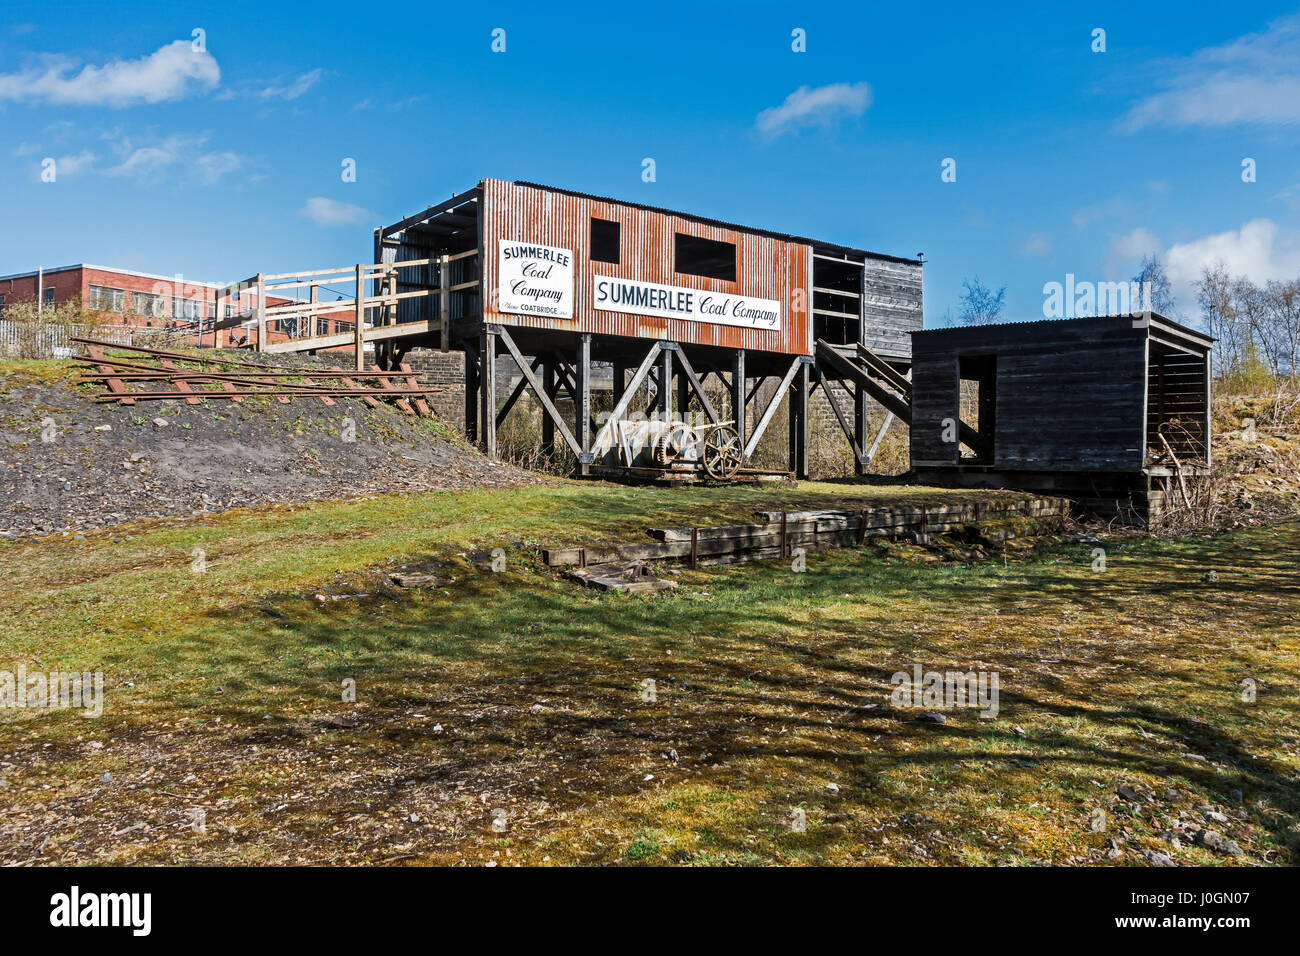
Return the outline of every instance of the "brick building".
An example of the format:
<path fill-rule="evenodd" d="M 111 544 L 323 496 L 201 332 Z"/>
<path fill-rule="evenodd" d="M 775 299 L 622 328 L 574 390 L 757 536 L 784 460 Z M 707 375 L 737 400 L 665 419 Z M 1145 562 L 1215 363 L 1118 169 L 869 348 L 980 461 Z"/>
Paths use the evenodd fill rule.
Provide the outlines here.
<path fill-rule="evenodd" d="M 81 263 L 72 265 L 0 276 L 0 319 L 8 306 L 39 301 L 44 309 L 73 304 L 97 313 L 109 323 L 164 330 L 194 328 L 206 325 L 209 345 L 216 293 L 222 284 L 187 279 L 180 275 L 170 277 L 143 272 Z M 256 290 L 236 291 L 223 309 L 223 318 L 245 313 L 250 316 L 257 303 Z M 248 336 L 246 328 L 234 327 L 223 331 L 226 344 L 237 344 Z M 267 295 L 267 306 L 286 304 L 291 300 Z"/>

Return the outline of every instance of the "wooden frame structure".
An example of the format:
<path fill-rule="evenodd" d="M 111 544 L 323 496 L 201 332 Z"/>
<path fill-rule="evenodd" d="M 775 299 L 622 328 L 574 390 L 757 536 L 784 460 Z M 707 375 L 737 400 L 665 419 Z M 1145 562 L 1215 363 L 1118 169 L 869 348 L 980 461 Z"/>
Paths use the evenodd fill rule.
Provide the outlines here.
<path fill-rule="evenodd" d="M 630 413 L 674 417 L 695 406 L 710 422 L 733 419 L 747 457 L 752 456 L 786 399 L 790 472 L 806 477 L 809 457 L 809 397 L 824 387 L 862 471 L 874 452 L 866 430 L 868 401 L 886 395 L 890 412 L 906 421 L 906 386 L 894 394 L 911 355 L 907 332 L 922 327 L 921 262 L 552 187 L 490 180 L 373 232 L 374 262 L 341 269 L 257 276 L 229 288 L 256 290 L 249 323 L 263 352 L 352 347 L 359 369 L 370 346 L 380 367 L 391 370 L 413 346 L 464 352 L 466 434 L 495 456 L 497 430 L 527 391 L 542 406 L 544 442 L 572 453 L 584 475 L 611 463 L 595 460 L 603 423 L 591 418 L 595 366 L 612 368 L 616 418 Z M 520 372 L 508 395 L 499 387 L 497 358 L 508 355 Z M 347 281 L 353 294 L 331 303 L 318 302 L 317 292 Z M 346 315 L 352 325 L 320 334 L 322 317 Z M 704 387 L 710 375 L 722 384 L 726 399 L 721 409 Z M 832 387 L 853 395 L 852 421 L 836 401 Z M 648 407 L 634 408 L 632 398 L 644 386 L 654 391 Z M 284 298 L 284 304 L 266 305 L 267 296 Z M 516 251 L 533 258 L 520 267 Z"/>
<path fill-rule="evenodd" d="M 1157 521 L 1167 504 L 1186 503 L 1186 479 L 1208 474 L 1211 464 L 1211 337 L 1154 313 L 923 331 L 913 334 L 914 385 L 912 398 L 911 459 L 918 480 L 931 484 L 992 486 L 1065 493 L 1091 513 L 1143 522 Z"/>

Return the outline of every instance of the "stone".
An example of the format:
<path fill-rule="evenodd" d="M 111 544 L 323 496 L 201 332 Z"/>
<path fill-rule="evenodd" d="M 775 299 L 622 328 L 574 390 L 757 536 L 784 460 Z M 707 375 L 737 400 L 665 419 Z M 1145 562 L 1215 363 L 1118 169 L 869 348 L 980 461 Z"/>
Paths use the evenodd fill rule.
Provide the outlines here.
<path fill-rule="evenodd" d="M 1158 851 L 1147 849 L 1142 849 L 1141 854 L 1151 865 L 1159 867 L 1173 867 L 1177 865 L 1168 854 Z"/>
<path fill-rule="evenodd" d="M 921 714 L 916 718 L 916 722 L 940 724 L 946 724 L 947 720 L 946 716 L 940 713 L 926 712 Z"/>
<path fill-rule="evenodd" d="M 1239 856 L 1244 854 L 1244 850 L 1234 841 L 1213 830 L 1203 829 L 1196 834 L 1196 842 L 1201 846 L 1226 855 Z"/>

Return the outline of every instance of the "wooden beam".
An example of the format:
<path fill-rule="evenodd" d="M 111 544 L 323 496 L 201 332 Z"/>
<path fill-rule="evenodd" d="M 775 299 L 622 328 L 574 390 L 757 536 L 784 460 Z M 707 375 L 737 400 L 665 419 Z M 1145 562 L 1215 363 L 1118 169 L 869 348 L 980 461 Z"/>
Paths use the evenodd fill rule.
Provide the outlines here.
<path fill-rule="evenodd" d="M 478 393 L 480 386 L 478 366 L 478 351 L 467 341 L 464 351 L 465 405 L 465 431 L 467 439 L 474 444 L 478 442 L 478 416 L 479 402 Z"/>
<path fill-rule="evenodd" d="M 523 393 L 528 384 L 527 378 L 521 375 L 520 381 L 514 387 L 510 395 L 497 414 L 497 425 L 498 429 L 504 422 L 506 417 Z M 531 366 L 532 370 L 536 372 L 541 364 L 541 358 L 535 358 Z"/>
<path fill-rule="evenodd" d="M 506 329 L 502 326 L 497 334 L 519 366 L 524 379 L 538 397 L 546 414 L 550 416 L 552 422 L 560 431 L 566 442 L 575 455 L 581 455 L 583 449 L 554 404 L 543 383 L 539 382 L 529 365 L 525 361 L 521 353 Z"/>
<path fill-rule="evenodd" d="M 486 455 L 491 458 L 496 458 L 496 343 L 499 332 L 485 325 L 480 335 L 480 405 L 479 420 L 482 431 L 481 444 Z"/>
<path fill-rule="evenodd" d="M 260 352 L 265 350 L 266 342 L 266 321 L 265 280 L 263 275 L 259 273 L 256 279 L 256 288 L 257 300 L 256 309 L 257 339 L 257 350 Z"/>
<path fill-rule="evenodd" d="M 698 397 L 705 413 L 713 424 L 719 424 L 721 419 L 706 395 L 703 386 L 683 349 L 679 347 L 677 351 L 684 382 L 688 384 Z M 683 407 L 681 414 L 685 415 L 685 395 L 680 398 Z"/>
<path fill-rule="evenodd" d="M 745 366 L 746 354 L 744 349 L 737 349 L 733 355 L 731 386 L 732 413 L 734 421 L 733 426 L 739 437 L 740 446 L 744 449 L 746 442 L 746 375 Z"/>
<path fill-rule="evenodd" d="M 842 430 L 849 442 L 854 454 L 855 462 L 861 463 L 862 453 L 860 441 L 856 434 L 857 430 L 848 420 L 834 392 L 831 382 L 825 379 L 819 368 L 818 376 L 823 388 L 823 392 Z"/>
<path fill-rule="evenodd" d="M 789 445 L 790 469 L 797 479 L 806 479 L 808 475 L 808 462 L 810 451 L 810 430 L 808 426 L 808 402 L 810 391 L 810 363 L 801 361 L 799 368 L 791 386 L 792 390 L 789 405 L 790 426 Z"/>
<path fill-rule="evenodd" d="M 542 417 L 542 449 L 544 454 L 553 455 L 555 448 L 555 417 L 545 410 L 544 404 Z M 553 403 L 558 391 L 555 379 L 555 360 L 550 358 L 542 358 L 542 390 Z"/>
<path fill-rule="evenodd" d="M 799 369 L 801 359 L 796 357 L 780 383 L 766 409 L 755 427 L 754 431 L 745 447 L 745 459 L 750 459 L 776 411 L 777 408 Z"/>
<path fill-rule="evenodd" d="M 382 235 L 386 237 L 394 235 L 417 223 L 422 223 L 440 214 L 477 198 L 477 186 L 454 196 L 444 202 L 427 207 L 423 212 L 407 217 L 399 222 L 383 229 Z"/>
<path fill-rule="evenodd" d="M 670 420 L 672 413 L 672 397 L 673 355 L 674 349 L 664 348 L 660 354 L 659 378 L 657 387 L 656 404 L 660 420 L 665 421 Z"/>
<path fill-rule="evenodd" d="M 591 333 L 579 334 L 576 369 L 578 393 L 575 403 L 575 421 L 580 458 L 591 450 Z M 585 475 L 590 461 L 580 461 L 580 469 Z"/>
<path fill-rule="evenodd" d="M 616 404 L 605 424 L 599 429 L 591 446 L 596 447 L 602 444 L 608 430 L 612 428 L 612 423 L 623 418 L 632 399 L 662 350 L 660 343 L 654 342 L 632 377 L 622 397 Z"/>
<path fill-rule="evenodd" d="M 364 371 L 364 350 L 365 284 L 365 271 L 359 263 L 356 267 L 355 284 L 355 306 L 354 310 L 355 322 L 354 334 L 355 366 L 357 371 Z"/>
<path fill-rule="evenodd" d="M 904 421 L 910 423 L 911 413 L 910 406 L 906 401 L 877 382 L 863 369 L 857 366 L 827 343 L 819 339 L 816 346 L 817 360 L 825 372 L 828 366 L 830 371 L 837 373 L 834 377 L 843 379 L 847 378 L 861 385 L 882 405 Z"/>

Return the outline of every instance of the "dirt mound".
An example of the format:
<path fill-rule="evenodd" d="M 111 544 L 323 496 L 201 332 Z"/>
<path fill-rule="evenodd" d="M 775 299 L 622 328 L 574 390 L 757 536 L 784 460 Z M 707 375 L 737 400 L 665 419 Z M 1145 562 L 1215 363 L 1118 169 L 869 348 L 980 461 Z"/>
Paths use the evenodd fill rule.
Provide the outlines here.
<path fill-rule="evenodd" d="M 389 491 L 511 486 L 540 480 L 529 473 L 484 458 L 438 419 L 409 416 L 390 406 L 371 408 L 358 400 L 338 399 L 332 408 L 314 399 L 294 399 L 287 405 L 272 399 L 250 398 L 239 404 L 220 399 L 197 405 L 168 401 L 141 402 L 132 407 L 91 401 L 98 389 L 75 386 L 75 372 L 66 362 L 0 364 L 0 536 L 9 537 L 104 527 L 127 520 L 189 515 L 263 503 L 335 498 Z"/>
<path fill-rule="evenodd" d="M 1214 412 L 1214 446 L 1215 472 L 1238 514 L 1254 511 L 1263 516 L 1293 514 L 1300 510 L 1300 396 L 1286 390 L 1269 397 L 1224 395 L 1216 400 Z"/>

